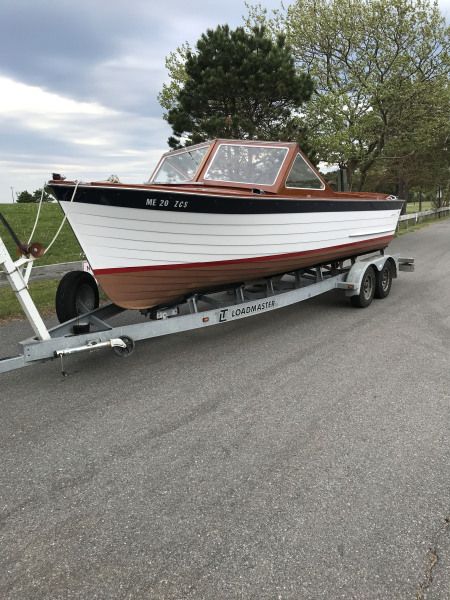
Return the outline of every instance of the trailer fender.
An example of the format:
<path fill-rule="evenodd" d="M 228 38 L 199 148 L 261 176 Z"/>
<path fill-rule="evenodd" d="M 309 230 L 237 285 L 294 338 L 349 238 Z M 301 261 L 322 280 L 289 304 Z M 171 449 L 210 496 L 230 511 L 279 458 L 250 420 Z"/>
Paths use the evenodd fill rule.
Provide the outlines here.
<path fill-rule="evenodd" d="M 348 297 L 354 296 L 360 294 L 361 283 L 368 268 L 372 266 L 376 271 L 381 272 L 385 265 L 389 263 L 392 270 L 392 276 L 396 279 L 398 270 L 397 260 L 392 256 L 382 256 L 371 257 L 355 262 L 349 270 L 346 280 L 339 287 L 344 288 Z"/>

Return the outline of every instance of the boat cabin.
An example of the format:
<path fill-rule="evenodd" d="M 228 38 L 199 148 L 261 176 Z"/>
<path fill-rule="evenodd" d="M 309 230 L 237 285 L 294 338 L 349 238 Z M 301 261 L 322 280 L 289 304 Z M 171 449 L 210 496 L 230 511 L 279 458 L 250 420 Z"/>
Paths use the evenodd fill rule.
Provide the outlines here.
<path fill-rule="evenodd" d="M 247 189 L 254 193 L 270 193 L 288 195 L 298 195 L 310 192 L 314 194 L 332 191 L 314 167 L 300 150 L 298 144 L 290 142 L 270 142 L 217 139 L 211 141 L 172 151 L 164 154 L 156 167 L 148 183 L 158 185 L 190 185 Z"/>

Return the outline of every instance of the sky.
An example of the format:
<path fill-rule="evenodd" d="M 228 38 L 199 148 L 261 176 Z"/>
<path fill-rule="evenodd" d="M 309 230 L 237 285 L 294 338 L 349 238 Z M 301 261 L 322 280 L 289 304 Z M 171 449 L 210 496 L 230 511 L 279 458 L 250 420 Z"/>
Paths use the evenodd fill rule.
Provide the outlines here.
<path fill-rule="evenodd" d="M 12 202 L 12 196 L 26 189 L 31 192 L 43 185 L 53 172 L 62 173 L 69 179 L 101 180 L 115 174 L 124 182 L 142 183 L 147 180 L 161 154 L 167 150 L 167 139 L 171 132 L 156 98 L 163 84 L 168 78 L 164 63 L 166 55 L 187 40 L 192 46 L 205 30 L 226 23 L 233 27 L 240 26 L 247 11 L 244 0 L 170 0 L 161 3 L 153 0 L 0 0 L 0 202 Z M 259 0 L 267 9 L 279 8 L 281 0 Z M 450 21 L 450 0 L 440 0 L 441 10 Z"/>

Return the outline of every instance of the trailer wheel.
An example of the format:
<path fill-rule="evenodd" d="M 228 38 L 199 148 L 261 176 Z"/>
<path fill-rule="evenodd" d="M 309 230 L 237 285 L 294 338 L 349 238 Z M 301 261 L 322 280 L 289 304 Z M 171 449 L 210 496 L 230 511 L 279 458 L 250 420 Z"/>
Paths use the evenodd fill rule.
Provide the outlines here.
<path fill-rule="evenodd" d="M 59 322 L 62 323 L 92 310 L 96 309 L 99 305 L 99 293 L 97 283 L 92 275 L 83 271 L 72 271 L 63 276 L 57 288 L 55 303 L 56 312 Z"/>
<path fill-rule="evenodd" d="M 370 305 L 374 297 L 376 284 L 376 277 L 374 269 L 372 266 L 369 266 L 365 272 L 361 282 L 360 290 L 359 294 L 350 297 L 351 302 L 354 307 L 360 308 L 364 308 Z"/>
<path fill-rule="evenodd" d="M 390 261 L 387 261 L 383 267 L 381 271 L 377 272 L 376 276 L 375 295 L 374 293 L 375 298 L 381 299 L 386 298 L 389 294 L 392 286 L 393 276 L 392 271 L 392 267 Z"/>

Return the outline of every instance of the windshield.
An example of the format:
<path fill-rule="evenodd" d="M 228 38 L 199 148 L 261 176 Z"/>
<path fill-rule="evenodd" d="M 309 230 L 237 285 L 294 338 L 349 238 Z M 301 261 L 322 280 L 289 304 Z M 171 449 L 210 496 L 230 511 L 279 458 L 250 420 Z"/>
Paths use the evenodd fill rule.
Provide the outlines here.
<path fill-rule="evenodd" d="M 286 147 L 227 144 L 221 144 L 218 148 L 210 165 L 205 175 L 205 180 L 210 180 L 270 186 L 274 184 L 288 151 Z"/>
<path fill-rule="evenodd" d="M 208 144 L 202 147 L 198 147 L 167 155 L 162 161 L 157 171 L 151 180 L 154 183 L 181 183 L 191 181 L 194 177 L 200 164 L 208 149 Z"/>

